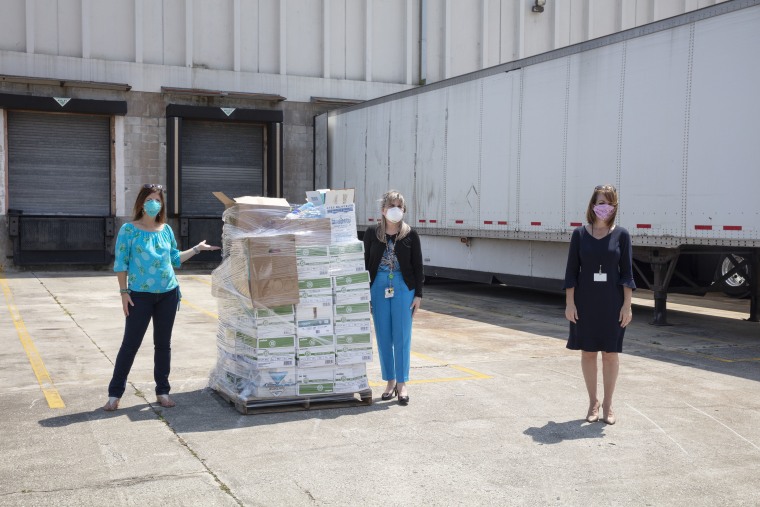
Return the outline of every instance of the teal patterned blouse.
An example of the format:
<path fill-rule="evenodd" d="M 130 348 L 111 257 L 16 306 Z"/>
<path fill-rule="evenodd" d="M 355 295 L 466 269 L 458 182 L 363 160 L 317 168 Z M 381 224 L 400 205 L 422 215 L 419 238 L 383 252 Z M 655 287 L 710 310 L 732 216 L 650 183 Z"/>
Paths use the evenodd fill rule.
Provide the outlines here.
<path fill-rule="evenodd" d="M 163 229 L 157 232 L 149 232 L 139 229 L 131 223 L 125 223 L 121 228 L 117 237 L 115 251 L 114 272 L 127 272 L 128 288 L 133 291 L 156 293 L 162 293 L 170 291 L 178 286 L 173 267 L 180 267 L 180 253 L 172 229 L 168 224 L 164 224 Z"/>

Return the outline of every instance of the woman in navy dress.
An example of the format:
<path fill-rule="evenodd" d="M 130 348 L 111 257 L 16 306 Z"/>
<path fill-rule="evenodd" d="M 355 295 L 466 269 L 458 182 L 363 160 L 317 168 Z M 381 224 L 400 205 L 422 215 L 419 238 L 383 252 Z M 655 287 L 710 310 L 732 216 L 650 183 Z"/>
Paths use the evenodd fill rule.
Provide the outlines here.
<path fill-rule="evenodd" d="M 572 234 L 565 277 L 566 303 L 565 317 L 571 322 L 567 348 L 581 351 L 581 364 L 589 399 L 589 407 L 586 420 L 592 422 L 598 421 L 600 404 L 597 397 L 597 364 L 598 352 L 602 352 L 602 367 L 604 395 L 601 405 L 603 413 L 602 420 L 608 424 L 614 424 L 616 419 L 612 409 L 612 400 L 619 369 L 619 359 L 626 326 L 632 321 L 631 298 L 635 287 L 632 271 L 632 247 L 628 230 L 615 225 L 618 203 L 617 191 L 613 185 L 602 185 L 595 188 L 588 206 L 586 216 L 588 224 L 577 228 Z"/>

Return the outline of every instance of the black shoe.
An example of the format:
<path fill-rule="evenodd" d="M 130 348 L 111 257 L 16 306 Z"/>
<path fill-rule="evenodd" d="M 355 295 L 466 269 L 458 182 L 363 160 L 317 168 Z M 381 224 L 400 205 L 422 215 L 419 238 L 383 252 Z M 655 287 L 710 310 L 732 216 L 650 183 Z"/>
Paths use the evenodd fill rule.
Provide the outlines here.
<path fill-rule="evenodd" d="M 389 393 L 383 393 L 381 396 L 381 400 L 386 401 L 393 399 L 397 394 L 398 392 L 396 387 Z"/>
<path fill-rule="evenodd" d="M 408 394 L 407 396 L 400 396 L 399 394 L 398 398 L 399 404 L 403 406 L 407 406 L 409 403 L 410 398 L 409 398 Z"/>

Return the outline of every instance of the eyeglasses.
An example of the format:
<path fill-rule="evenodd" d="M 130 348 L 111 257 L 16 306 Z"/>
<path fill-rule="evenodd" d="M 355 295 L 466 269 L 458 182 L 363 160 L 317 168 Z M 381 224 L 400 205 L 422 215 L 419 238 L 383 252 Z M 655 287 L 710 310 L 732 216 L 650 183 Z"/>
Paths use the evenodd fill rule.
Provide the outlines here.
<path fill-rule="evenodd" d="M 607 184 L 608 185 L 597 185 L 594 190 L 597 191 L 606 190 L 610 190 L 614 192 L 616 192 L 616 190 L 615 186 Z"/>
<path fill-rule="evenodd" d="M 155 191 L 159 191 L 159 192 L 164 190 L 163 186 L 159 184 L 145 184 L 144 183 L 143 188 L 147 189 L 151 189 Z"/>

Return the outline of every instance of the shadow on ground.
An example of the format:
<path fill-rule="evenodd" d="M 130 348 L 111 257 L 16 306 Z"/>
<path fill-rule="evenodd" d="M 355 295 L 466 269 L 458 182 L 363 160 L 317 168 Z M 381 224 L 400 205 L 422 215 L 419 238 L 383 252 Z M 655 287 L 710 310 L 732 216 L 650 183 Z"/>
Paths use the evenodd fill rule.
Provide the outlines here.
<path fill-rule="evenodd" d="M 541 427 L 531 427 L 525 430 L 523 434 L 530 436 L 534 442 L 541 444 L 556 444 L 567 440 L 590 439 L 596 439 L 605 437 L 603 423 L 586 423 L 584 419 L 575 420 L 558 423 L 550 421 Z"/>
<path fill-rule="evenodd" d="M 176 432 L 183 433 L 215 431 L 237 428 L 261 426 L 313 419 L 327 420 L 360 415 L 369 412 L 385 411 L 395 402 L 355 406 L 338 406 L 334 408 L 320 408 L 316 406 L 310 409 L 287 412 L 242 414 L 232 405 L 209 388 L 203 388 L 195 391 L 172 393 L 171 397 L 178 405 L 173 408 L 164 408 L 156 403 L 145 403 L 119 409 L 112 412 L 106 412 L 99 406 L 91 410 L 39 420 L 39 424 L 44 427 L 51 428 L 61 427 L 118 417 L 126 417 L 135 422 L 163 418 Z"/>

